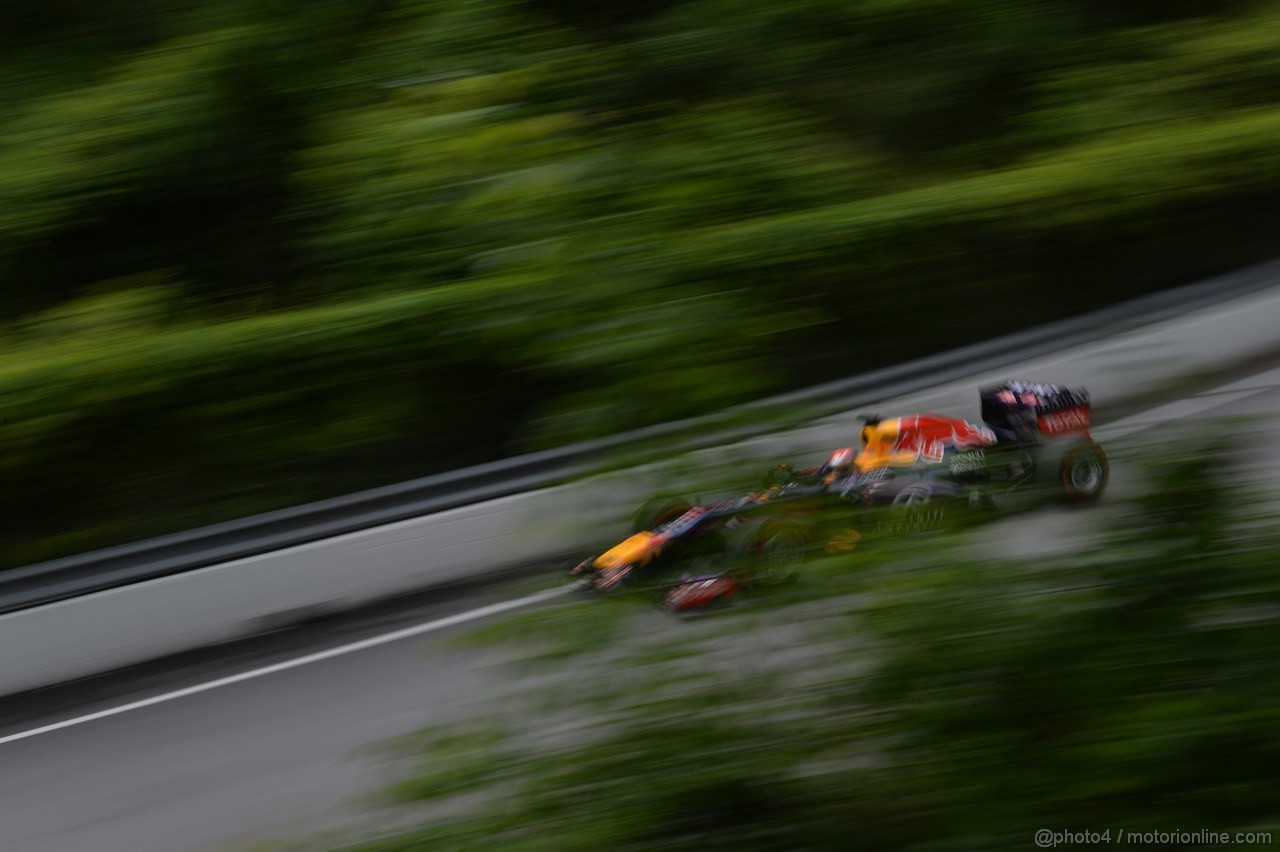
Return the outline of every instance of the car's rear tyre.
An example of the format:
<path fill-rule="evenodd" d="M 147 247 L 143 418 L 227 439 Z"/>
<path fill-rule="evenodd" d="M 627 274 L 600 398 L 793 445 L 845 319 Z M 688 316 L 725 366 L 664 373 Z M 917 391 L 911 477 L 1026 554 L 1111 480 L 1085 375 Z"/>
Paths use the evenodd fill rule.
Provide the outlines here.
<path fill-rule="evenodd" d="M 887 512 L 879 518 L 875 529 L 882 532 L 915 534 L 935 532 L 946 529 L 956 521 L 961 502 L 954 489 L 938 481 L 921 478 L 900 483 L 891 494 L 886 494 L 879 503 Z"/>
<path fill-rule="evenodd" d="M 1109 461 L 1101 446 L 1090 440 L 1076 440 L 1053 447 L 1045 469 L 1046 474 L 1060 495 L 1070 502 L 1083 503 L 1097 500 L 1105 489 L 1109 479 Z"/>

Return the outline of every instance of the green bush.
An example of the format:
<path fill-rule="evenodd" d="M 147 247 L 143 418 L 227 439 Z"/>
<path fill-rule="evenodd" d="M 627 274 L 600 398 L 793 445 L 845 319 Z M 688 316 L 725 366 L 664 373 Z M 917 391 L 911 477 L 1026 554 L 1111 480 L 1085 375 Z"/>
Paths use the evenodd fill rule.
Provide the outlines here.
<path fill-rule="evenodd" d="M 1031 848 L 1036 831 L 1276 831 L 1280 826 L 1273 790 L 1280 714 L 1273 699 L 1280 684 L 1273 660 L 1280 647 L 1280 545 L 1272 519 L 1247 516 L 1238 485 L 1211 477 L 1197 455 L 1156 476 L 1149 493 L 1107 511 L 1115 526 L 1104 538 L 1053 559 L 965 561 L 954 551 L 909 547 L 882 558 L 855 556 L 839 580 L 849 597 L 818 597 L 705 623 L 670 622 L 657 637 L 649 620 L 566 665 L 544 695 L 522 696 L 487 729 L 483 723 L 423 736 L 417 772 L 393 790 L 400 799 L 439 806 L 430 824 L 356 849 L 749 849 L 990 850 Z M 576 614 L 572 608 L 537 619 L 549 643 L 571 630 Z M 524 630 L 519 647 L 537 649 L 539 636 Z M 1084 529 L 1102 520 L 1086 512 Z"/>

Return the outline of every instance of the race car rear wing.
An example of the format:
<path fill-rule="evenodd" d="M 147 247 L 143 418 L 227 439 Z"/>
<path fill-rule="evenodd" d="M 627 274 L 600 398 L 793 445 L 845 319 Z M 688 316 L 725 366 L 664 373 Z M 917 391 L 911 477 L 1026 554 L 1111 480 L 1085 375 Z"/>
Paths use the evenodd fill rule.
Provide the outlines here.
<path fill-rule="evenodd" d="M 999 385 L 980 389 L 982 419 L 993 427 L 1019 432 L 1033 427 L 1042 434 L 1051 435 L 1088 430 L 1092 424 L 1092 408 L 1089 393 L 1082 388 L 1073 389 L 1060 385 L 1015 381 L 1007 381 Z"/>

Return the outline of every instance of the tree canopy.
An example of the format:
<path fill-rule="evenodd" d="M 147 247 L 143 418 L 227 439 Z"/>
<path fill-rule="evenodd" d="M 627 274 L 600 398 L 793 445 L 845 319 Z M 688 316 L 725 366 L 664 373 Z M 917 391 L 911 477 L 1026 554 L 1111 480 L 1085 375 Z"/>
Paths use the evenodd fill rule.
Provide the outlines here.
<path fill-rule="evenodd" d="M 0 38 L 0 265 L 0 465 L 7 480 L 5 558 L 10 564 L 267 509 L 454 466 L 709 411 L 766 393 L 863 371 L 1267 258 L 1280 201 L 1280 16 L 1270 4 L 939 0 L 668 0 L 607 5 L 557 0 L 219 0 L 193 7 L 133 0 L 106 7 L 58 0 L 17 3 Z"/>

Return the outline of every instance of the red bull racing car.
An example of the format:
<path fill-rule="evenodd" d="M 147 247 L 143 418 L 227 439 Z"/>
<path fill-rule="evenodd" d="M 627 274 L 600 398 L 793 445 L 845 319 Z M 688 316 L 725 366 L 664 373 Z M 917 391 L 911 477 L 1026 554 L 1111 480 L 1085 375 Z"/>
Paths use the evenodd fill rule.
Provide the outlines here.
<path fill-rule="evenodd" d="M 1091 437 L 1092 407 L 1087 391 L 1054 385 L 1023 382 L 1007 382 L 980 392 L 983 424 L 931 414 L 917 414 L 886 420 L 869 417 L 861 432 L 861 450 L 852 456 L 849 475 L 841 487 L 865 504 L 888 502 L 900 505 L 940 498 L 961 498 L 976 506 L 992 506 L 1000 495 L 1032 485 L 1046 486 L 1052 495 L 1077 503 L 1099 498 L 1107 483 L 1109 467 L 1104 451 Z"/>
<path fill-rule="evenodd" d="M 1048 384 L 1011 381 L 980 390 L 983 424 L 925 412 L 893 418 L 865 417 L 858 448 L 839 448 L 819 467 L 799 471 L 782 464 L 763 489 L 714 501 L 660 500 L 645 506 L 637 520 L 635 532 L 617 545 L 578 563 L 572 571 L 595 590 L 610 590 L 643 576 L 657 580 L 669 609 L 685 610 L 732 598 L 750 585 L 775 585 L 795 579 L 800 562 L 815 551 L 834 553 L 853 549 L 864 536 L 943 528 L 963 512 L 998 508 L 1006 495 L 1026 491 L 1081 503 L 1099 498 L 1107 483 L 1110 468 L 1104 450 L 1091 438 L 1092 408 L 1087 391 Z M 713 564 L 713 570 L 663 582 L 663 568 Z"/>

